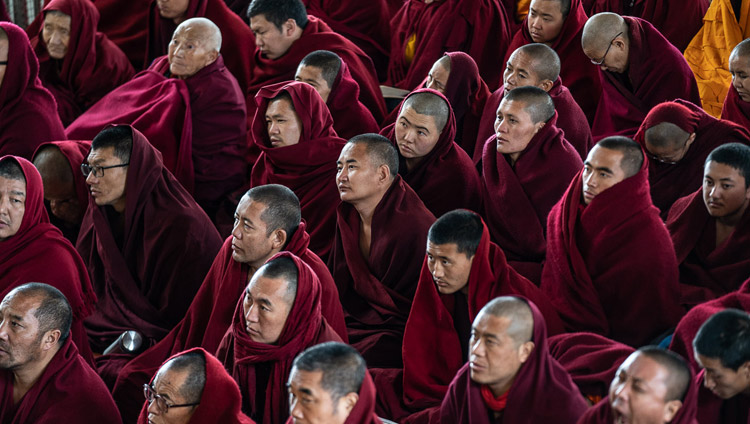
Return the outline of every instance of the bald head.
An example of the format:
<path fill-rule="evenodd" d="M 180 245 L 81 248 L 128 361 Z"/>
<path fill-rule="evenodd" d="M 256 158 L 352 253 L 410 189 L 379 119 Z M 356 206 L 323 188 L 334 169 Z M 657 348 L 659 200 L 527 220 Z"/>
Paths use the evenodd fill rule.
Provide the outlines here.
<path fill-rule="evenodd" d="M 674 124 L 669 122 L 662 122 L 650 128 L 645 131 L 645 140 L 650 151 L 650 147 L 663 148 L 683 148 L 685 142 L 691 134 Z"/>
<path fill-rule="evenodd" d="M 689 368 L 683 358 L 673 352 L 662 349 L 655 346 L 647 346 L 640 349 L 634 353 L 650 358 L 662 367 L 667 371 L 667 376 L 665 383 L 667 390 L 665 401 L 679 400 L 683 400 L 691 382 L 691 373 Z"/>
<path fill-rule="evenodd" d="M 222 42 L 222 37 L 219 28 L 211 21 L 205 18 L 200 17 L 186 20 L 179 25 L 174 32 L 169 46 L 168 55 L 170 66 L 170 71 L 173 76 L 182 79 L 188 78 L 207 66 L 215 62 L 219 55 Z"/>
<path fill-rule="evenodd" d="M 517 346 L 529 341 L 533 340 L 534 321 L 532 312 L 527 302 L 522 299 L 511 296 L 502 296 L 494 299 L 485 305 L 477 316 L 485 314 L 499 318 L 506 318 L 511 321 L 506 333 L 514 340 Z"/>
<path fill-rule="evenodd" d="M 353 146 L 362 145 L 365 147 L 365 152 L 369 158 L 371 164 L 376 168 L 384 165 L 388 167 L 391 177 L 394 178 L 398 174 L 399 164 L 398 152 L 396 148 L 389 139 L 381 135 L 372 133 L 368 133 L 355 136 L 346 143 Z"/>
<path fill-rule="evenodd" d="M 610 41 L 619 33 L 623 33 L 627 38 L 628 27 L 624 19 L 620 15 L 609 12 L 604 12 L 595 15 L 588 19 L 584 27 L 582 34 L 582 46 L 584 50 L 590 49 L 603 51 L 608 48 Z"/>
<path fill-rule="evenodd" d="M 746 59 L 750 59 L 750 37 L 740 42 L 732 51 L 730 57 L 730 61 L 734 56 L 740 57 Z"/>
<path fill-rule="evenodd" d="M 449 119 L 450 110 L 448 104 L 439 95 L 427 92 L 410 95 L 405 101 L 401 109 L 401 113 L 409 108 L 413 109 L 417 114 L 429 116 L 433 117 L 438 132 L 442 132 Z"/>
<path fill-rule="evenodd" d="M 48 145 L 41 148 L 33 158 L 33 163 L 41 175 L 46 187 L 48 181 L 56 181 L 67 185 L 68 184 L 72 185 L 74 181 L 71 167 L 68 161 L 57 146 L 53 145 Z"/>
<path fill-rule="evenodd" d="M 502 100 L 507 102 L 514 101 L 524 104 L 524 110 L 529 114 L 531 119 L 534 124 L 541 122 L 546 122 L 554 116 L 555 111 L 555 107 L 551 97 L 547 92 L 540 88 L 532 86 L 526 86 L 513 89 Z"/>
<path fill-rule="evenodd" d="M 222 40 L 221 32 L 218 26 L 209 19 L 202 17 L 196 17 L 184 21 L 179 25 L 175 31 L 176 34 L 178 30 L 183 29 L 191 28 L 195 31 L 196 37 L 205 43 L 205 48 L 210 51 L 214 51 L 217 53 L 221 50 Z"/>
<path fill-rule="evenodd" d="M 561 67 L 561 63 L 558 54 L 550 47 L 541 43 L 532 43 L 519 47 L 512 55 L 520 53 L 526 54 L 531 60 L 531 67 L 533 72 L 537 74 L 540 79 L 546 79 L 554 82 L 559 76 Z"/>

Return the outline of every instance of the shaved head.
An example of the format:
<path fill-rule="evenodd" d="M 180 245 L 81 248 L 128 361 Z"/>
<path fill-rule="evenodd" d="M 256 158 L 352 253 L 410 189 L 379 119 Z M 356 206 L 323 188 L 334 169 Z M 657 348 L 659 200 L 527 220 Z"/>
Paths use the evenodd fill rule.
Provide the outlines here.
<path fill-rule="evenodd" d="M 645 140 L 649 145 L 660 148 L 682 148 L 685 141 L 690 135 L 690 134 L 671 122 L 662 122 L 650 128 L 645 131 Z"/>
<path fill-rule="evenodd" d="M 443 130 L 448 121 L 450 113 L 450 109 L 446 101 L 436 94 L 426 92 L 410 95 L 404 102 L 402 108 L 402 112 L 408 108 L 413 109 L 417 114 L 431 116 L 435 119 L 435 125 L 439 132 Z"/>
<path fill-rule="evenodd" d="M 189 26 L 193 28 L 206 45 L 206 49 L 210 51 L 214 51 L 218 53 L 221 49 L 222 41 L 222 37 L 221 32 L 218 26 L 210 20 L 202 17 L 197 17 L 186 20 L 179 25 L 175 31 Z"/>
<path fill-rule="evenodd" d="M 532 71 L 536 73 L 540 79 L 545 80 L 556 81 L 560 74 L 561 64 L 559 57 L 555 50 L 544 44 L 540 43 L 532 43 L 520 47 L 514 51 L 511 57 L 519 53 L 523 53 L 527 55 L 531 58 L 532 66 Z"/>
<path fill-rule="evenodd" d="M 624 19 L 618 14 L 607 12 L 603 12 L 595 15 L 588 19 L 584 27 L 582 35 L 582 46 L 584 50 L 605 51 L 613 39 L 619 32 L 627 41 L 628 27 Z"/>
<path fill-rule="evenodd" d="M 33 157 L 33 163 L 38 170 L 42 177 L 43 181 L 49 181 L 54 180 L 64 184 L 73 184 L 74 180 L 72 170 L 69 162 L 56 145 L 46 145 Z"/>
<path fill-rule="evenodd" d="M 366 152 L 373 166 L 377 168 L 383 165 L 388 167 L 392 178 L 398 175 L 399 163 L 398 151 L 388 138 L 378 134 L 370 133 L 354 136 L 346 144 L 358 145 L 359 144 L 366 146 Z"/>
<path fill-rule="evenodd" d="M 506 332 L 513 339 L 517 346 L 532 340 L 533 336 L 534 324 L 533 314 L 530 307 L 527 302 L 520 298 L 509 296 L 502 296 L 494 299 L 484 306 L 478 315 L 487 314 L 499 318 L 505 318 L 509 319 L 511 323 Z"/>
<path fill-rule="evenodd" d="M 555 111 L 555 107 L 551 97 L 547 92 L 540 88 L 532 86 L 526 86 L 513 89 L 503 98 L 503 101 L 516 101 L 524 104 L 524 109 L 530 116 L 534 124 L 541 122 L 546 122 L 554 116 Z"/>
<path fill-rule="evenodd" d="M 691 382 L 691 372 L 685 360 L 676 353 L 653 346 L 646 346 L 635 352 L 653 360 L 666 369 L 668 374 L 665 384 L 667 388 L 667 392 L 665 398 L 666 401 L 679 400 L 683 400 Z"/>
<path fill-rule="evenodd" d="M 452 65 L 450 56 L 446 54 L 439 59 L 434 63 L 436 63 L 443 67 L 446 71 L 450 73 Z"/>
<path fill-rule="evenodd" d="M 732 51 L 730 57 L 730 61 L 733 57 L 738 56 L 744 58 L 750 58 L 750 37 L 740 42 Z"/>

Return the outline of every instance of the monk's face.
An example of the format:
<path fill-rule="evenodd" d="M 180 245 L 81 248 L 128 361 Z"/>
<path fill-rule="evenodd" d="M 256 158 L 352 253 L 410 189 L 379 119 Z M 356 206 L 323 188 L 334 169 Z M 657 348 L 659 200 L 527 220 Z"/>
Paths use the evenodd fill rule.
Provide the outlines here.
<path fill-rule="evenodd" d="M 742 393 L 746 394 L 750 394 L 750 361 L 744 363 L 736 370 L 724 366 L 721 362 L 720 358 L 712 358 L 695 353 L 695 358 L 700 367 L 705 369 L 704 380 L 704 386 L 711 391 L 717 396 L 723 399 L 730 399 Z"/>
<path fill-rule="evenodd" d="M 294 42 L 296 33 L 291 22 L 284 23 L 280 29 L 271 22 L 266 19 L 265 15 L 261 14 L 250 18 L 250 26 L 255 38 L 255 44 L 261 54 L 272 60 L 278 59 L 286 53 Z M 295 22 L 291 18 L 289 21 Z"/>
<path fill-rule="evenodd" d="M 269 344 L 276 344 L 280 337 L 293 304 L 290 300 L 287 291 L 288 282 L 282 278 L 268 278 L 261 274 L 255 274 L 247 287 L 243 303 L 243 311 L 247 333 L 253 342 Z"/>
<path fill-rule="evenodd" d="M 10 179 L 0 176 L 0 242 L 4 241 L 17 233 L 22 222 L 25 211 L 26 189 L 26 183 L 20 180 Z"/>
<path fill-rule="evenodd" d="M 344 424 L 359 396 L 355 393 L 351 393 L 334 401 L 330 391 L 326 390 L 322 385 L 323 371 L 307 371 L 298 369 L 294 367 L 290 374 L 288 388 L 290 400 L 290 415 L 294 424 Z"/>
<path fill-rule="evenodd" d="M 565 20 L 562 13 L 561 6 L 561 0 L 532 0 L 530 6 L 528 18 L 527 28 L 534 43 L 545 43 L 550 44 L 558 37 L 562 29 Z"/>
<path fill-rule="evenodd" d="M 200 70 L 214 62 L 218 57 L 218 52 L 210 46 L 209 37 L 209 29 L 202 25 L 196 23 L 179 26 L 175 32 L 169 45 L 168 56 L 171 74 L 177 78 L 184 79 L 194 75 Z"/>
<path fill-rule="evenodd" d="M 51 13 L 45 13 L 42 33 L 42 37 L 50 57 L 54 59 L 63 59 L 67 53 L 69 47 L 71 28 L 71 16 L 59 12 Z"/>
<path fill-rule="evenodd" d="M 0 37 L 0 87 L 2 87 L 4 76 L 6 72 L 7 66 L 8 65 L 3 63 L 8 61 L 9 45 L 9 41 Z"/>
<path fill-rule="evenodd" d="M 184 396 L 182 388 L 186 381 L 190 376 L 189 370 L 176 371 L 172 370 L 169 363 L 161 367 L 151 385 L 151 389 L 155 396 L 153 400 L 147 405 L 148 419 L 150 424 L 188 424 L 197 407 L 198 406 L 191 406 L 171 408 L 166 405 L 186 405 L 200 402 L 200 399 L 189 399 Z"/>
<path fill-rule="evenodd" d="M 49 179 L 43 180 L 44 186 L 44 199 L 49 202 L 51 214 L 68 224 L 75 225 L 80 224 L 83 214 L 85 210 L 78 200 L 73 180 L 66 183 L 53 179 Z"/>
<path fill-rule="evenodd" d="M 282 147 L 294 145 L 299 143 L 302 133 L 302 123 L 289 100 L 285 98 L 270 101 L 265 114 L 266 126 L 270 142 L 272 147 Z"/>
<path fill-rule="evenodd" d="M 544 86 L 547 80 L 541 78 L 535 70 L 535 60 L 525 52 L 516 50 L 509 58 L 504 73 L 504 92 L 506 95 L 514 88 L 526 86 L 535 86 L 547 90 Z"/>
<path fill-rule="evenodd" d="M 527 103 L 514 100 L 508 100 L 504 98 L 499 105 L 495 122 L 494 127 L 497 139 L 497 150 L 499 153 L 509 155 L 514 162 L 528 146 L 533 138 L 545 124 L 545 122 L 534 123 L 530 115 L 525 109 Z"/>
<path fill-rule="evenodd" d="M 39 359 L 42 351 L 44 342 L 43 337 L 45 333 L 40 333 L 39 322 L 35 316 L 36 311 L 40 304 L 39 298 L 11 292 L 0 304 L 0 369 L 12 371 L 19 370 L 31 365 Z"/>
<path fill-rule="evenodd" d="M 742 56 L 734 53 L 730 58 L 729 63 L 729 70 L 732 76 L 732 84 L 741 99 L 746 102 L 750 102 L 750 55 L 746 56 Z"/>
<path fill-rule="evenodd" d="M 427 264 L 438 290 L 442 294 L 452 294 L 460 290 L 466 293 L 468 292 L 468 283 L 474 256 L 468 257 L 466 253 L 459 252 L 457 244 L 453 243 L 435 244 L 428 240 L 426 252 L 427 258 Z"/>
<path fill-rule="evenodd" d="M 685 133 L 687 137 L 674 140 L 670 140 L 665 143 L 657 143 L 657 145 L 651 142 L 651 127 L 650 129 L 645 132 L 644 143 L 650 159 L 666 164 L 677 164 L 684 158 L 696 137 L 696 133 L 689 134 Z M 662 123 L 661 125 L 672 125 L 674 124 Z"/>
<path fill-rule="evenodd" d="M 412 107 L 406 107 L 401 110 L 395 126 L 395 135 L 399 151 L 404 158 L 409 159 L 416 159 L 424 157 L 431 152 L 439 140 L 441 132 L 437 128 L 434 116 L 418 114 Z"/>
<path fill-rule="evenodd" d="M 381 191 L 377 183 L 382 177 L 379 168 L 374 165 L 367 151 L 365 143 L 347 143 L 343 148 L 337 162 L 337 170 L 336 181 L 341 200 L 352 204 L 368 200 Z"/>
<path fill-rule="evenodd" d="M 583 176 L 582 180 L 583 188 L 583 201 L 587 206 L 598 195 L 620 182 L 626 178 L 626 174 L 621 166 L 621 162 L 624 156 L 622 152 L 601 147 L 596 144 L 589 153 L 584 164 Z"/>
<path fill-rule="evenodd" d="M 295 75 L 295 81 L 298 81 L 306 83 L 313 87 L 320 95 L 324 102 L 326 103 L 331 93 L 331 88 L 326 80 L 323 76 L 323 72 L 321 68 L 300 64 Z"/>
<path fill-rule="evenodd" d="M 661 424 L 670 422 L 681 406 L 681 401 L 667 401 L 669 370 L 653 360 L 636 351 L 628 357 L 618 370 L 609 390 L 609 401 L 611 405 L 615 423 L 648 424 Z"/>
<path fill-rule="evenodd" d="M 190 0 L 157 0 L 156 5 L 162 18 L 173 20 L 174 23 L 179 24 L 186 20 L 186 14 Z"/>
<path fill-rule="evenodd" d="M 424 88 L 429 88 L 437 91 L 443 94 L 445 94 L 448 81 L 450 73 L 438 60 L 433 65 L 430 71 L 429 71 L 427 80 Z"/>
<path fill-rule="evenodd" d="M 125 210 L 126 200 L 126 194 L 127 166 L 123 166 L 90 172 L 86 178 L 86 182 L 89 186 L 91 195 L 98 206 L 111 205 L 117 212 L 121 213 Z M 93 149 L 87 158 L 87 163 L 93 167 L 105 167 L 123 164 L 123 161 L 114 154 L 114 147 L 105 147 L 107 148 Z M 103 176 L 98 176 L 100 171 L 103 171 Z"/>
<path fill-rule="evenodd" d="M 262 218 L 262 214 L 267 208 L 266 204 L 251 200 L 245 195 L 241 200 L 235 212 L 231 246 L 233 251 L 232 256 L 234 260 L 240 263 L 247 264 L 256 269 L 260 267 L 273 253 L 276 241 L 274 231 L 268 231 L 267 225 Z"/>
<path fill-rule="evenodd" d="M 704 167 L 703 194 L 703 199 L 710 216 L 717 218 L 741 218 L 750 203 L 750 188 L 746 186 L 746 182 L 739 170 L 726 164 L 713 161 L 708 161 Z"/>
<path fill-rule="evenodd" d="M 583 46 L 584 54 L 595 64 L 599 66 L 604 71 L 608 71 L 616 73 L 623 73 L 627 71 L 629 63 L 629 47 L 626 40 L 622 35 L 618 35 L 608 44 L 603 44 L 603 46 Z"/>

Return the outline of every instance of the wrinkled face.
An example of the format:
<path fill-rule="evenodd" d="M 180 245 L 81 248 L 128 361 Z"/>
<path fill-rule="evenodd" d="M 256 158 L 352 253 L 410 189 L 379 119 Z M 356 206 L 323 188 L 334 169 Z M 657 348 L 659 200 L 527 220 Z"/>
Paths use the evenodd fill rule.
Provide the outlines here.
<path fill-rule="evenodd" d="M 0 369 L 12 371 L 23 368 L 37 361 L 41 354 L 44 334 L 40 334 L 39 323 L 34 315 L 40 303 L 38 298 L 16 294 L 5 298 L 0 305 Z"/>
<path fill-rule="evenodd" d="M 483 312 L 475 319 L 472 329 L 470 341 L 470 375 L 472 380 L 480 384 L 488 385 L 491 389 L 508 386 L 512 383 L 521 367 L 528 357 L 507 332 L 512 320 L 506 317 L 497 317 Z"/>
<path fill-rule="evenodd" d="M 291 35 L 291 30 L 287 29 L 287 22 L 280 29 L 271 22 L 267 20 L 263 14 L 261 14 L 250 18 L 250 27 L 255 37 L 255 43 L 260 52 L 267 57 L 272 60 L 278 59 L 286 53 L 294 42 L 294 38 Z"/>
<path fill-rule="evenodd" d="M 59 12 L 57 13 L 46 13 L 44 18 L 42 34 L 42 38 L 45 44 L 50 57 L 54 59 L 63 59 L 68 51 L 70 39 L 71 27 L 71 16 Z"/>
<path fill-rule="evenodd" d="M 732 76 L 732 84 L 741 99 L 746 102 L 750 102 L 750 56 L 742 56 L 735 54 L 729 57 L 729 70 Z"/>
<path fill-rule="evenodd" d="M 437 61 L 436 61 L 429 72 L 427 80 L 425 86 L 427 88 L 433 89 L 443 94 L 445 94 L 448 81 L 450 74 L 448 70 Z"/>
<path fill-rule="evenodd" d="M 317 371 L 312 372 L 300 370 L 295 367 L 291 371 L 288 385 L 290 412 L 294 424 L 344 424 L 349 414 L 351 408 L 347 408 L 343 399 L 338 399 L 335 403 L 332 398 L 330 392 L 325 390 L 322 386 L 323 371 Z"/>
<path fill-rule="evenodd" d="M 435 244 L 428 240 L 426 253 L 428 266 L 438 290 L 442 294 L 452 294 L 467 287 L 474 256 L 469 257 L 465 254 L 458 251 L 458 247 L 455 243 Z"/>
<path fill-rule="evenodd" d="M 520 51 L 515 51 L 510 57 L 506 64 L 506 68 L 504 74 L 504 94 L 506 95 L 514 88 L 526 86 L 534 86 L 542 88 L 541 86 L 544 81 L 539 76 L 534 70 L 534 61 L 527 53 Z"/>
<path fill-rule="evenodd" d="M 630 355 L 620 367 L 610 386 L 609 393 L 609 401 L 611 405 L 615 423 L 632 424 L 663 424 L 671 421 L 677 411 L 670 411 L 666 400 L 667 392 L 668 370 L 652 359 L 637 352 Z"/>
<path fill-rule="evenodd" d="M 249 265 L 255 268 L 259 267 L 266 261 L 273 251 L 273 233 L 268 234 L 268 228 L 266 224 L 261 218 L 262 213 L 266 210 L 266 205 L 262 203 L 251 200 L 245 195 L 241 200 L 236 210 L 234 224 L 232 232 L 232 256 L 235 261 Z"/>
<path fill-rule="evenodd" d="M 4 62 L 8 61 L 9 44 L 8 40 L 0 39 L 0 62 Z M 0 64 L 0 87 L 2 87 L 4 76 L 6 72 L 7 66 L 6 64 Z"/>
<path fill-rule="evenodd" d="M 270 102 L 266 110 L 265 117 L 267 131 L 272 147 L 282 147 L 294 145 L 299 143 L 302 134 L 302 123 L 289 100 L 282 98 Z"/>
<path fill-rule="evenodd" d="M 587 206 L 598 195 L 625 179 L 625 173 L 621 166 L 621 162 L 624 156 L 622 152 L 600 147 L 597 144 L 589 153 L 584 164 L 583 176 L 582 180 L 583 188 L 583 201 Z"/>
<path fill-rule="evenodd" d="M 704 386 L 710 390 L 717 396 L 723 399 L 729 399 L 741 393 L 750 394 L 750 362 L 747 362 L 739 367 L 737 371 L 724 367 L 719 358 L 710 358 L 696 353 L 695 358 L 700 367 L 705 369 L 704 380 Z"/>
<path fill-rule="evenodd" d="M 157 0 L 156 3 L 160 16 L 164 18 L 173 20 L 178 25 L 186 19 L 186 14 L 190 0 Z"/>
<path fill-rule="evenodd" d="M 539 43 L 551 43 L 558 37 L 562 29 L 564 22 L 564 18 L 562 14 L 560 0 L 532 0 L 530 6 L 528 17 L 528 30 L 534 42 Z"/>
<path fill-rule="evenodd" d="M 66 184 L 58 180 L 49 179 L 43 181 L 44 185 L 44 198 L 49 203 L 52 214 L 63 221 L 69 224 L 80 224 L 85 209 L 78 200 L 73 180 Z"/>
<path fill-rule="evenodd" d="M 595 65 L 599 66 L 604 71 L 608 71 L 616 73 L 622 73 L 626 72 L 629 63 L 628 54 L 629 50 L 622 35 L 613 38 L 610 43 L 602 48 L 597 48 L 589 46 L 583 48 L 584 53 Z"/>
<path fill-rule="evenodd" d="M 362 143 L 355 144 L 347 143 L 343 148 L 337 161 L 337 171 L 336 180 L 341 200 L 350 203 L 354 203 L 368 199 L 378 193 L 376 182 L 378 177 L 377 168 L 372 162 L 367 152 L 366 145 Z"/>
<path fill-rule="evenodd" d="M 199 25 L 192 24 L 178 27 L 174 33 L 169 45 L 168 54 L 168 60 L 170 64 L 170 71 L 173 76 L 182 79 L 188 78 L 215 61 L 219 53 L 211 48 L 206 28 Z"/>
<path fill-rule="evenodd" d="M 169 367 L 163 366 L 158 372 L 152 384 L 155 393 L 162 398 L 167 405 L 182 405 L 200 402 L 200 399 L 188 399 L 181 394 L 180 390 L 189 376 L 188 370 L 178 371 L 174 371 Z M 174 407 L 176 408 L 169 407 L 165 413 L 158 406 L 158 402 L 156 399 L 148 405 L 148 419 L 150 424 L 188 424 L 197 407 L 198 406 Z"/>
<path fill-rule="evenodd" d="M 738 170 L 728 165 L 710 160 L 705 166 L 704 170 L 703 191 L 703 200 L 710 215 L 715 218 L 727 217 L 739 214 L 740 216 L 747 208 L 750 203 L 750 188 L 745 186 L 745 179 Z"/>
<path fill-rule="evenodd" d="M 0 176 L 0 242 L 4 241 L 17 233 L 22 222 L 25 211 L 26 189 L 26 185 L 24 181 L 6 178 Z"/>
<path fill-rule="evenodd" d="M 90 172 L 86 180 L 90 190 L 91 195 L 98 206 L 111 205 L 118 212 L 124 211 L 126 203 L 126 183 L 128 166 L 105 169 L 103 177 L 96 177 L 94 172 Z M 87 163 L 91 166 L 104 167 L 121 164 L 124 162 L 114 154 L 114 147 L 108 147 L 99 149 L 93 149 L 87 158 Z"/>
<path fill-rule="evenodd" d="M 398 147 L 402 156 L 407 159 L 414 159 L 423 157 L 430 153 L 438 142 L 441 133 L 437 127 L 433 116 L 419 114 L 410 107 L 402 109 L 395 126 L 395 135 Z"/>
<path fill-rule="evenodd" d="M 511 100 L 509 101 L 504 98 L 499 105 L 494 126 L 497 138 L 497 152 L 509 155 L 515 160 L 527 147 L 537 132 L 546 124 L 543 122 L 534 123 L 530 115 L 525 109 L 527 103 Z"/>
<path fill-rule="evenodd" d="M 290 311 L 293 305 L 287 302 L 286 293 L 288 283 L 283 278 L 268 278 L 263 275 L 256 274 L 247 287 L 243 303 L 243 311 L 247 333 L 254 342 L 269 344 L 276 344 L 283 330 Z"/>
<path fill-rule="evenodd" d="M 324 102 L 326 103 L 331 93 L 331 87 L 329 87 L 328 82 L 324 79 L 322 70 L 320 68 L 312 66 L 307 66 L 300 64 L 295 75 L 295 81 L 298 81 L 306 83 L 313 87 L 320 95 Z"/>

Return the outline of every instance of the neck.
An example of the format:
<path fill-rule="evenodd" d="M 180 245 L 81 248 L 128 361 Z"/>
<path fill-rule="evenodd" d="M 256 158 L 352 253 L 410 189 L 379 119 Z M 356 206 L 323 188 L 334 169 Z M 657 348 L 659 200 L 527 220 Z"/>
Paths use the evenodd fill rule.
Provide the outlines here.
<path fill-rule="evenodd" d="M 48 351 L 42 352 L 38 361 L 34 361 L 23 367 L 13 371 L 14 379 L 13 383 L 14 391 L 14 399 L 19 400 L 29 391 L 42 375 L 51 361 L 59 350 L 59 345 Z"/>
<path fill-rule="evenodd" d="M 123 197 L 112 204 L 113 209 L 118 213 L 121 214 L 124 212 L 126 205 L 126 201 L 125 197 Z"/>
<path fill-rule="evenodd" d="M 405 163 L 406 165 L 407 171 L 411 171 L 419 165 L 423 159 L 423 157 L 418 157 L 416 158 L 404 158 Z"/>
<path fill-rule="evenodd" d="M 494 397 L 497 398 L 503 395 L 509 391 L 513 383 L 515 376 L 507 381 L 503 381 L 492 384 L 488 384 L 488 388 L 489 387 Z"/>
<path fill-rule="evenodd" d="M 512 153 L 508 154 L 508 158 L 509 156 L 511 166 L 514 167 L 515 164 L 520 156 L 522 152 L 514 152 L 516 153 Z"/>
<path fill-rule="evenodd" d="M 357 211 L 363 224 L 369 225 L 372 221 L 373 214 L 376 208 L 393 182 L 392 180 L 387 186 L 383 187 L 382 191 L 373 195 L 368 198 L 355 203 L 351 203 L 352 205 Z"/>

